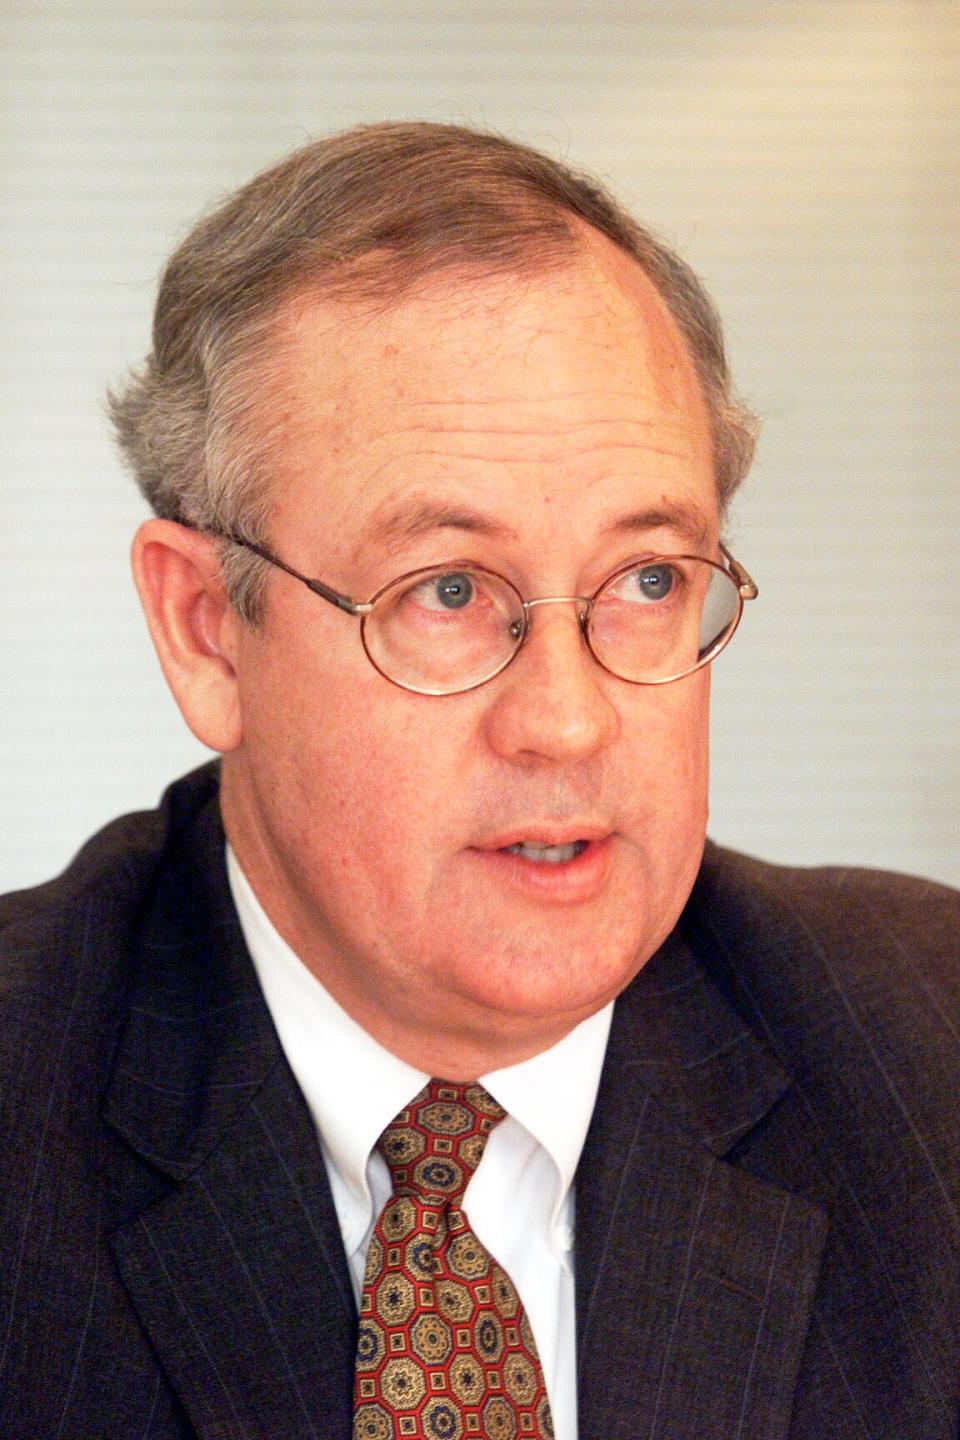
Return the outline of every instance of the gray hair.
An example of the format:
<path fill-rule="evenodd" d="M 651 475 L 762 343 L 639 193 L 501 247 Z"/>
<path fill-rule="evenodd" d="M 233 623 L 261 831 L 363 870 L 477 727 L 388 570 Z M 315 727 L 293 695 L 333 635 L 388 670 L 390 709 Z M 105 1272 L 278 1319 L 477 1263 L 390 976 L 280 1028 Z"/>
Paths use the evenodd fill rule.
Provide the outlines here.
<path fill-rule="evenodd" d="M 263 381 L 281 302 L 311 286 L 330 299 L 366 298 L 390 304 L 432 273 L 459 268 L 493 274 L 535 274 L 570 262 L 577 254 L 576 219 L 589 224 L 634 258 L 659 291 L 689 347 L 710 416 L 719 504 L 723 510 L 749 467 L 755 442 L 756 422 L 732 390 L 719 318 L 701 282 L 683 259 L 634 221 L 596 181 L 522 144 L 459 126 L 419 122 L 369 124 L 302 147 L 234 193 L 195 226 L 171 257 L 162 276 L 153 324 L 153 348 L 141 369 L 107 400 L 121 450 L 153 512 L 198 529 L 227 532 L 264 545 L 269 512 L 268 465 L 272 439 L 269 423 L 253 413 L 251 376 Z M 254 624 L 260 616 L 265 563 L 246 549 L 226 544 L 222 562 L 230 597 L 241 616 Z"/>

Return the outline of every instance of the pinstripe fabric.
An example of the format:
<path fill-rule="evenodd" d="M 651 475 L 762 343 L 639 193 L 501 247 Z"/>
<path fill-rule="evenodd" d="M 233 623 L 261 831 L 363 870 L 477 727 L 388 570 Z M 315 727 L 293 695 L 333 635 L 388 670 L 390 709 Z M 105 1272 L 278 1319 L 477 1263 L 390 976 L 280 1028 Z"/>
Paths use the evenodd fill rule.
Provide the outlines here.
<path fill-rule="evenodd" d="M 960 1287 L 960 1157 L 956 1141 L 960 1062 L 957 896 L 925 881 L 895 890 L 886 876 L 854 871 L 798 872 L 789 890 L 754 892 L 728 863 L 700 880 L 697 934 L 722 970 L 735 968 L 741 1005 L 749 1023 L 773 1045 L 798 1082 L 786 1105 L 752 1141 L 741 1162 L 758 1176 L 785 1176 L 813 1196 L 833 1218 L 825 1262 L 832 1280 L 818 1295 L 812 1324 L 821 1344 L 807 1346 L 798 1382 L 797 1433 L 812 1435 L 823 1396 L 846 1408 L 845 1434 L 956 1435 L 960 1356 L 957 1298 Z M 790 934 L 803 946 L 804 967 L 777 975 L 777 935 Z M 721 889 L 728 923 L 718 926 L 715 917 Z M 844 936 L 842 953 L 829 943 L 831 934 Z M 879 1367 L 883 1420 L 876 1412 Z"/>
<path fill-rule="evenodd" d="M 679 929 L 617 1003 L 600 1093 L 577 1180 L 578 1379 L 581 1440 L 824 1440 L 955 1440 L 960 1414 L 960 1154 L 954 1093 L 960 1068 L 960 973 L 956 956 L 957 898 L 933 886 L 850 872 L 790 872 L 711 850 Z M 160 815 L 119 822 L 52 886 L 0 902 L 0 1427 L 4 1440 L 188 1440 L 336 1440 L 349 1437 L 356 1317 L 319 1147 L 267 1015 L 228 900 L 213 769 L 174 786 Z"/>

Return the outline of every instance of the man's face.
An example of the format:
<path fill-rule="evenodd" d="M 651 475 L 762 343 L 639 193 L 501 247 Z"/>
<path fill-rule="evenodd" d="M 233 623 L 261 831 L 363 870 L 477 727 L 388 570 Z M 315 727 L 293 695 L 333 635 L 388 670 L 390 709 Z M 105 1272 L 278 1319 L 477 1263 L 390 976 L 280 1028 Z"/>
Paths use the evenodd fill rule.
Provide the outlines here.
<path fill-rule="evenodd" d="M 376 673 L 362 651 L 358 622 L 273 570 L 262 628 L 237 628 L 236 657 L 243 738 L 224 763 L 224 811 L 229 835 L 262 903 L 281 932 L 347 1010 L 390 1049 L 433 1073 L 482 1072 L 536 1053 L 617 994 L 672 929 L 698 869 L 707 819 L 707 672 L 663 686 L 633 686 L 601 670 L 583 643 L 573 604 L 535 607 L 529 640 L 506 671 L 473 692 L 437 698 L 407 693 Z M 653 553 L 717 554 L 718 522 L 708 424 L 691 362 L 662 302 L 644 275 L 606 242 L 590 236 L 581 261 L 553 274 L 506 280 L 441 279 L 383 314 L 303 297 L 285 313 L 277 369 L 262 402 L 275 432 L 270 544 L 292 566 L 362 601 L 400 573 L 446 561 L 470 561 L 508 576 L 525 597 L 588 594 L 615 568 Z M 541 845 L 588 840 L 583 853 L 555 865 L 507 850 L 526 839 Z"/>

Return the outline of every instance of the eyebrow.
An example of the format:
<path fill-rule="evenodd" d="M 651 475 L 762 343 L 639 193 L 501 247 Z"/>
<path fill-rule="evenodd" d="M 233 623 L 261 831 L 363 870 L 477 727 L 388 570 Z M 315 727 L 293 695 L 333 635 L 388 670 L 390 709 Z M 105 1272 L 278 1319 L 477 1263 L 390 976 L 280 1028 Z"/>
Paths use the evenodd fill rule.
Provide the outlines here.
<path fill-rule="evenodd" d="M 612 535 L 666 528 L 672 530 L 684 541 L 695 547 L 703 546 L 709 537 L 710 527 L 707 517 L 697 505 L 683 501 L 665 501 L 660 504 L 629 513 L 609 525 L 602 534 Z"/>
<path fill-rule="evenodd" d="M 425 535 L 441 529 L 455 529 L 502 541 L 518 540 L 518 534 L 512 527 L 461 504 L 415 498 L 400 506 L 390 507 L 377 511 L 363 534 L 358 548 L 361 552 L 372 545 L 383 546 L 390 552 Z"/>
<path fill-rule="evenodd" d="M 499 541 L 515 541 L 520 538 L 515 528 L 462 504 L 416 497 L 401 505 L 382 508 L 376 513 L 362 535 L 357 550 L 360 555 L 372 546 L 383 546 L 389 553 L 436 530 L 453 529 Z M 664 501 L 657 505 L 630 512 L 611 523 L 601 532 L 604 537 L 665 528 L 673 530 L 682 540 L 696 547 L 706 543 L 710 528 L 706 516 L 697 506 L 684 501 Z"/>

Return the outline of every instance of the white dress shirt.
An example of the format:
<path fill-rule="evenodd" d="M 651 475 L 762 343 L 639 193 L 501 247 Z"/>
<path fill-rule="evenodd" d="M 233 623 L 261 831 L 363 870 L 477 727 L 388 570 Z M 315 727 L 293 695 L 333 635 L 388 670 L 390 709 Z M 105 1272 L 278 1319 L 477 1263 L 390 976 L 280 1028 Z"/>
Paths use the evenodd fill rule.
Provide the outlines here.
<path fill-rule="evenodd" d="M 574 1210 L 573 1178 L 594 1106 L 612 1013 L 612 1004 L 576 1027 L 552 1048 L 525 1061 L 478 1078 L 508 1114 L 491 1134 L 479 1165 L 465 1191 L 463 1206 L 479 1239 L 513 1279 L 533 1329 L 551 1404 L 556 1440 L 577 1440 L 574 1283 L 573 1278 Z M 303 964 L 271 924 L 228 845 L 228 876 L 241 927 L 285 1055 L 306 1099 L 318 1131 L 357 1301 L 361 1296 L 366 1254 L 374 1222 L 392 1190 L 388 1167 L 374 1146 L 386 1126 L 430 1078 L 387 1051 L 350 1017 Z"/>

